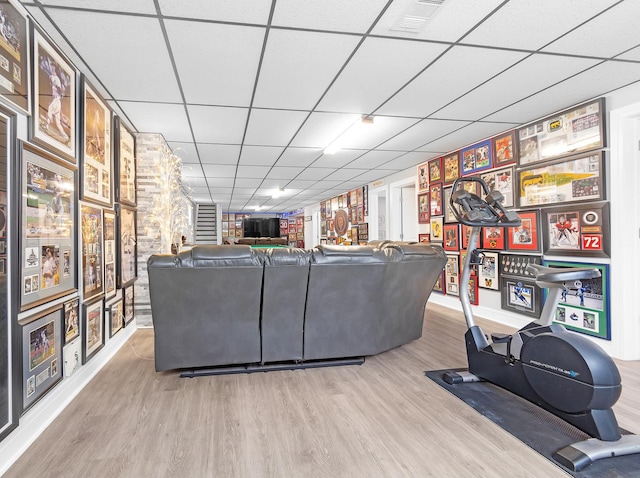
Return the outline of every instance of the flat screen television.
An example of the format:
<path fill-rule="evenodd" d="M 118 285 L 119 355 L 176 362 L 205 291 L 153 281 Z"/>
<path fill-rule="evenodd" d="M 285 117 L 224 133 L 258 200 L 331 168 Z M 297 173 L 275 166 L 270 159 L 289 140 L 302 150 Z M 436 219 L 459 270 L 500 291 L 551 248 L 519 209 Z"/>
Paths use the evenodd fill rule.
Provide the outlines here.
<path fill-rule="evenodd" d="M 278 218 L 245 218 L 243 221 L 243 237 L 263 237 L 280 238 L 280 224 Z"/>

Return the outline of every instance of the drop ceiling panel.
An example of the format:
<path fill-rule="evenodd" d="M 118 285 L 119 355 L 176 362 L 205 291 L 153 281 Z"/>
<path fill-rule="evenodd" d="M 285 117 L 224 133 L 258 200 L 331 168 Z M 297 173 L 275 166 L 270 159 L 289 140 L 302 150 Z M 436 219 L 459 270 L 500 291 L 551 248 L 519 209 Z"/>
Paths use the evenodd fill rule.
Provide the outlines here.
<path fill-rule="evenodd" d="M 233 184 L 233 180 L 229 181 L 227 178 L 217 177 L 208 177 L 207 180 L 208 183 L 211 188 L 219 191 L 228 189 L 227 193 L 231 193 L 232 188 Z"/>
<path fill-rule="evenodd" d="M 179 102 L 181 97 L 159 23 L 156 19 L 150 18 L 78 11 L 62 11 L 49 8 L 48 12 L 93 71 L 108 88 L 113 98 L 121 100 Z"/>
<path fill-rule="evenodd" d="M 640 47 L 636 47 L 622 54 L 615 58 L 617 59 L 629 60 L 636 61 L 640 61 Z"/>
<path fill-rule="evenodd" d="M 230 165 L 220 165 L 204 164 L 203 169 L 207 178 L 234 178 L 236 174 L 236 166 Z"/>
<path fill-rule="evenodd" d="M 386 4 L 388 0 L 352 0 L 348 1 L 340 0 L 309 1 L 293 0 L 277 0 L 272 25 L 294 27 L 315 30 L 322 30 L 365 33 Z M 301 3 L 305 5 L 301 9 Z"/>
<path fill-rule="evenodd" d="M 204 173 L 199 162 L 198 164 L 183 164 L 182 169 L 182 174 L 183 178 L 189 178 L 189 180 L 197 178 L 204 178 Z"/>
<path fill-rule="evenodd" d="M 200 155 L 201 162 L 204 164 L 228 164 L 237 165 L 240 153 L 240 145 L 207 144 L 199 143 L 198 148 Z"/>
<path fill-rule="evenodd" d="M 290 166 L 305 167 L 311 164 L 322 154 L 322 150 L 317 148 L 297 148 L 291 147 L 286 149 L 275 165 L 280 166 Z"/>
<path fill-rule="evenodd" d="M 352 161 L 366 153 L 366 149 L 357 150 L 351 149 L 342 149 L 331 155 L 324 155 L 317 160 L 314 166 L 331 167 L 338 168 L 347 167 L 352 169 L 357 167 L 352 166 Z"/>
<path fill-rule="evenodd" d="M 640 31 L 638 27 L 638 19 L 640 19 L 640 1 L 626 1 L 615 6 L 584 25 L 570 32 L 542 50 L 556 52 L 603 57 L 612 57 L 640 44 Z M 577 2 L 582 9 L 582 2 Z M 612 0 L 604 3 L 614 3 Z"/>
<path fill-rule="evenodd" d="M 469 124 L 469 121 L 439 121 L 427 119 L 422 121 L 401 133 L 381 145 L 379 149 L 398 151 L 411 151 L 439 137 L 461 128 Z"/>
<path fill-rule="evenodd" d="M 164 16 L 169 16 L 184 17 L 196 19 L 256 24 L 266 25 L 268 21 L 272 0 L 217 0 L 213 2 L 210 0 L 159 0 L 161 11 Z"/>
<path fill-rule="evenodd" d="M 337 170 L 334 168 L 326 168 L 318 167 L 316 168 L 308 168 L 301 172 L 295 179 L 315 180 L 318 181 L 323 179 Z"/>
<path fill-rule="evenodd" d="M 392 137 L 405 130 L 419 121 L 414 118 L 407 118 L 383 116 L 376 116 L 372 125 L 364 125 L 354 134 L 347 134 L 343 140 L 341 137 L 341 144 L 342 148 L 364 149 L 373 149 L 378 145 L 385 142 L 388 138 Z"/>
<path fill-rule="evenodd" d="M 264 37 L 265 29 L 253 27 L 242 27 L 219 24 L 166 20 L 165 24 L 185 98 L 188 103 L 240 106 L 249 106 L 254 85 Z"/>
<path fill-rule="evenodd" d="M 518 124 L 482 122 L 473 123 L 460 130 L 454 132 L 444 137 L 434 141 L 424 146 L 424 150 L 441 152 L 441 154 L 434 154 L 433 157 L 453 151 L 458 150 L 466 146 L 480 141 L 484 139 L 514 128 Z"/>
<path fill-rule="evenodd" d="M 256 146 L 244 145 L 241 154 L 239 164 L 246 165 L 265 165 L 272 166 L 285 149 L 282 147 Z"/>
<path fill-rule="evenodd" d="M 199 159 L 194 142 L 172 142 L 168 144 L 171 149 L 173 153 L 181 159 L 183 163 L 195 163 L 199 162 Z"/>
<path fill-rule="evenodd" d="M 296 178 L 304 169 L 300 167 L 280 167 L 276 166 L 265 176 L 270 179 L 285 180 L 290 180 Z"/>
<path fill-rule="evenodd" d="M 264 166 L 251 166 L 239 165 L 237 168 L 237 177 L 242 178 L 250 178 L 257 179 L 264 178 L 268 174 L 272 167 Z"/>
<path fill-rule="evenodd" d="M 156 10 L 153 0 L 138 0 L 134 1 L 128 0 L 39 0 L 39 3 L 46 6 L 58 6 L 88 9 L 114 11 L 147 14 L 155 14 Z"/>
<path fill-rule="evenodd" d="M 349 164 L 349 167 L 360 168 L 374 168 L 379 166 L 401 155 L 402 153 L 398 151 L 384 151 L 374 150 L 368 152 L 360 157 Z"/>
<path fill-rule="evenodd" d="M 382 178 L 394 172 L 390 170 L 381 171 L 373 169 L 366 172 L 357 177 L 364 183 L 372 182 Z"/>
<path fill-rule="evenodd" d="M 262 182 L 262 178 L 236 178 L 235 182 L 235 186 L 241 188 L 248 188 L 246 187 L 256 188 L 260 186 Z"/>
<path fill-rule="evenodd" d="M 199 142 L 237 144 L 241 144 L 247 117 L 248 109 L 244 108 L 237 108 L 206 106 L 197 106 L 189 105 L 188 111 L 196 141 Z"/>
<path fill-rule="evenodd" d="M 423 73 L 378 110 L 376 114 L 407 115 L 425 117 L 430 115 L 490 78 L 498 74 L 513 64 L 525 57 L 527 53 L 489 49 L 457 46 L 450 50 Z"/>
<path fill-rule="evenodd" d="M 311 109 L 317 102 L 359 41 L 359 36 L 283 30 L 270 30 L 253 106 L 274 108 Z"/>
<path fill-rule="evenodd" d="M 302 123 L 307 116 L 307 113 L 298 111 L 258 110 L 253 110 L 250 117 L 245 139 L 246 144 L 261 146 L 286 146 L 299 128 Z"/>
<path fill-rule="evenodd" d="M 293 140 L 291 145 L 296 147 L 325 148 L 354 124 L 362 117 L 358 114 L 352 114 L 315 112 L 311 114 Z"/>
<path fill-rule="evenodd" d="M 499 46 L 509 45 L 516 49 L 537 50 L 560 37 L 566 32 L 578 26 L 599 13 L 617 0 L 566 0 L 543 6 L 540 2 L 526 1 L 514 1 L 508 2 L 495 13 L 464 38 L 464 42 L 482 45 Z M 594 37 L 599 37 L 602 32 L 598 32 Z"/>
<path fill-rule="evenodd" d="M 420 152 L 410 152 L 403 155 L 390 161 L 384 165 L 385 168 L 403 170 L 422 163 L 434 157 L 428 153 Z"/>
<path fill-rule="evenodd" d="M 193 140 L 183 105 L 171 104 L 132 102 L 119 102 L 120 105 L 125 113 L 136 126 L 137 130 L 141 132 L 159 133 L 163 135 L 165 140 L 169 142 L 184 142 Z M 171 121 L 166 121 L 167 118 L 171 118 Z"/>
<path fill-rule="evenodd" d="M 310 180 L 294 179 L 287 185 L 287 189 L 305 189 L 311 188 L 318 183 L 316 182 L 318 181 Z"/>
<path fill-rule="evenodd" d="M 336 180 L 347 181 L 368 171 L 364 169 L 339 169 L 325 178 L 331 180 Z"/>
<path fill-rule="evenodd" d="M 595 65 L 599 60 L 571 57 L 535 54 L 512 67 L 500 75 L 490 80 L 456 101 L 441 109 L 437 114 L 438 118 L 478 120 L 500 109 L 508 106 L 536 92 L 540 91 L 563 79 L 578 73 Z"/>
<path fill-rule="evenodd" d="M 448 45 L 419 42 L 410 42 L 393 39 L 373 38 L 367 38 L 318 106 L 319 110 L 336 111 L 351 111 L 363 114 L 371 113 L 391 95 L 410 80 L 447 48 Z M 388 74 L 391 70 L 394 74 Z"/>

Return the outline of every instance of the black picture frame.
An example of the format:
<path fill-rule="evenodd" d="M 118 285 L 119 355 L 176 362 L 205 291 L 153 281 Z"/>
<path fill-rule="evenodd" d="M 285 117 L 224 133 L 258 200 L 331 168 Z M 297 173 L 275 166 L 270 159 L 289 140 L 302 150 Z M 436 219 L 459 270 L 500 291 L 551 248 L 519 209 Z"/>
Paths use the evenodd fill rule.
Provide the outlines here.
<path fill-rule="evenodd" d="M 537 286 L 533 280 L 528 280 L 516 277 L 506 277 L 504 276 L 500 278 L 501 304 L 502 309 L 539 319 L 542 309 L 542 290 Z"/>
<path fill-rule="evenodd" d="M 62 316 L 63 308 L 60 304 L 41 312 L 37 313 L 30 317 L 20 320 L 22 340 L 22 409 L 23 413 L 51 389 L 62 377 L 63 360 L 62 355 Z"/>
<path fill-rule="evenodd" d="M 121 295 L 116 297 L 109 302 L 109 303 L 105 305 L 105 314 L 108 322 L 109 338 L 111 338 L 117 333 L 124 328 L 125 324 L 124 319 L 124 301 Z"/>
<path fill-rule="evenodd" d="M 119 266 L 117 274 L 117 288 L 123 288 L 132 283 L 137 279 L 137 265 L 136 220 L 137 212 L 135 208 L 122 204 L 118 204 L 116 208 L 117 218 L 117 230 L 116 234 L 117 240 L 117 252 L 119 260 Z"/>
<path fill-rule="evenodd" d="M 103 220 L 103 210 L 100 206 L 85 202 L 80 202 L 81 229 L 81 249 L 82 253 L 81 268 L 82 285 L 81 289 L 82 295 L 84 301 L 104 294 L 105 289 L 104 285 Z"/>
<path fill-rule="evenodd" d="M 118 260 L 116 234 L 116 222 L 117 216 L 115 210 L 109 209 L 103 209 L 103 229 L 104 277 L 104 290 L 106 299 L 110 299 L 116 294 L 117 286 L 117 276 Z"/>
<path fill-rule="evenodd" d="M 82 326 L 82 333 L 83 341 L 82 345 L 83 363 L 87 363 L 92 358 L 103 348 L 105 343 L 104 316 L 104 300 L 100 297 L 89 302 L 83 303 Z"/>
<path fill-rule="evenodd" d="M 137 194 L 136 155 L 135 157 L 136 145 L 136 140 L 134 135 L 127 129 L 118 116 L 114 117 L 114 153 L 115 175 L 115 198 L 117 202 L 132 206 L 137 206 Z"/>
<path fill-rule="evenodd" d="M 539 255 L 504 253 L 500 253 L 499 267 L 500 275 L 530 280 L 534 280 L 534 275 L 527 271 L 527 266 L 530 264 L 542 265 L 542 256 Z"/>
<path fill-rule="evenodd" d="M 516 189 L 515 172 L 515 168 L 512 166 L 502 168 L 489 170 L 479 175 L 486 183 L 490 191 L 496 190 L 503 194 L 504 198 L 502 205 L 506 208 L 511 208 L 515 206 L 515 193 Z M 481 195 L 485 195 L 483 191 Z"/>
<path fill-rule="evenodd" d="M 135 302 L 135 287 L 132 283 L 131 285 L 124 287 L 122 290 L 124 314 L 124 320 L 125 326 L 131 323 L 135 316 L 134 312 Z"/>
<path fill-rule="evenodd" d="M 21 9 L 16 7 L 17 2 L 10 0 L 1 0 L 0 5 L 0 11 L 3 18 L 4 28 L 7 32 L 0 41 L 0 97 L 10 106 L 27 115 L 31 115 L 31 33 L 28 19 Z"/>
<path fill-rule="evenodd" d="M 64 312 L 63 331 L 64 329 L 64 343 L 65 345 L 71 342 L 80 336 L 80 322 L 79 299 L 77 298 L 64 302 L 63 306 Z"/>
<path fill-rule="evenodd" d="M 481 288 L 493 290 L 499 290 L 500 266 L 500 254 L 495 251 L 482 251 L 482 263 L 478 267 L 478 286 Z"/>

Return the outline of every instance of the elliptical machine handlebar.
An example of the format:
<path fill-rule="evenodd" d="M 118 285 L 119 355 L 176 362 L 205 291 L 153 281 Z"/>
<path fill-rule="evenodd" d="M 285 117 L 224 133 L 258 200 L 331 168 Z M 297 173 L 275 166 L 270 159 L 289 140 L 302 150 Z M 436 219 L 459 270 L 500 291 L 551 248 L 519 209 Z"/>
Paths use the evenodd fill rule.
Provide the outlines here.
<path fill-rule="evenodd" d="M 457 178 L 452 188 L 453 192 L 450 198 L 450 206 L 454 215 L 459 222 L 466 225 L 476 227 L 488 226 L 513 227 L 521 225 L 521 220 L 517 213 L 513 211 L 507 211 L 503 206 L 504 196 L 498 190 L 490 191 L 485 181 L 478 177 Z M 476 194 L 470 192 L 459 186 L 465 183 L 479 183 L 483 191 L 484 200 Z"/>

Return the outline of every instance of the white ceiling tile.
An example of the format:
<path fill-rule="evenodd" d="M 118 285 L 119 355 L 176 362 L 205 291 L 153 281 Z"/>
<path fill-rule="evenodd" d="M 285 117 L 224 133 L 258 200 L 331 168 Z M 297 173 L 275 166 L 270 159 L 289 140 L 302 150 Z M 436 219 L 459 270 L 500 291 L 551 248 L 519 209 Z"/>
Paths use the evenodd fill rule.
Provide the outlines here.
<path fill-rule="evenodd" d="M 294 179 L 288 184 L 288 188 L 295 189 L 306 189 L 311 187 L 317 184 L 317 181 L 311 180 Z"/>
<path fill-rule="evenodd" d="M 444 153 L 458 150 L 466 146 L 480 141 L 486 138 L 494 136 L 502 132 L 512 129 L 518 125 L 514 124 L 483 122 L 477 122 L 469 125 L 462 129 L 445 136 L 426 145 L 431 151 L 439 151 Z"/>
<path fill-rule="evenodd" d="M 426 119 L 397 135 L 381 145 L 379 149 L 398 151 L 411 151 L 437 138 L 469 124 L 469 121 L 441 121 Z"/>
<path fill-rule="evenodd" d="M 296 111 L 264 110 L 256 109 L 258 110 L 252 110 L 245 138 L 245 143 L 258 146 L 285 146 L 287 145 L 306 117 L 308 113 Z"/>
<path fill-rule="evenodd" d="M 168 144 L 172 151 L 174 155 L 178 156 L 185 163 L 195 163 L 199 162 L 199 159 L 195 145 L 193 142 L 170 142 Z"/>
<path fill-rule="evenodd" d="M 403 40 L 378 38 L 368 38 L 358 50 L 318 106 L 319 110 L 336 111 L 350 111 L 363 114 L 369 114 L 431 62 L 448 47 L 447 45 L 421 42 L 408 42 Z M 388 74 L 391 70 L 394 74 Z"/>
<path fill-rule="evenodd" d="M 266 177 L 270 179 L 279 179 L 288 180 L 296 178 L 304 169 L 301 167 L 281 167 L 275 166 L 268 174 Z"/>
<path fill-rule="evenodd" d="M 268 174 L 272 167 L 264 166 L 258 166 L 250 165 L 252 166 L 243 165 L 239 165 L 237 171 L 237 177 L 242 178 L 264 178 Z"/>
<path fill-rule="evenodd" d="M 364 169 L 338 169 L 337 171 L 329 175 L 326 179 L 331 180 L 338 180 L 347 181 L 368 171 Z"/>
<path fill-rule="evenodd" d="M 406 115 L 424 117 L 428 116 L 478 85 L 525 57 L 527 53 L 457 46 L 450 50 L 423 73 L 381 107 L 377 114 Z"/>
<path fill-rule="evenodd" d="M 192 18 L 197 19 L 256 24 L 267 24 L 271 7 L 271 0 L 218 0 L 214 1 L 208 0 L 159 0 L 161 11 L 164 16 L 171 16 Z"/>
<path fill-rule="evenodd" d="M 249 187 L 256 188 L 260 186 L 262 182 L 262 178 L 236 178 L 235 182 L 235 186 L 238 187 Z"/>
<path fill-rule="evenodd" d="M 365 33 L 382 10 L 388 0 L 324 0 L 320 2 L 313 0 L 277 0 L 272 25 L 302 28 L 307 29 Z"/>
<path fill-rule="evenodd" d="M 158 20 L 151 18 L 70 10 L 50 9 L 48 12 L 93 71 L 108 88 L 113 98 L 119 100 L 174 102 L 181 101 L 181 97 L 164 39 Z"/>
<path fill-rule="evenodd" d="M 328 155 L 324 155 L 318 159 L 318 163 L 325 167 L 341 168 L 343 167 L 356 168 L 352 165 L 352 161 L 366 153 L 367 149 L 341 149 L 334 154 Z"/>
<path fill-rule="evenodd" d="M 403 170 L 422 163 L 426 161 L 432 157 L 432 156 L 427 153 L 421 152 L 411 152 L 403 155 L 390 161 L 384 165 L 385 168 Z"/>
<path fill-rule="evenodd" d="M 370 170 L 358 176 L 357 180 L 358 179 L 366 183 L 376 181 L 388 173 L 383 173 L 379 170 L 375 170 Z"/>
<path fill-rule="evenodd" d="M 46 6 L 60 6 L 87 9 L 120 12 L 127 12 L 145 14 L 155 14 L 156 10 L 153 0 L 138 0 L 134 1 L 130 0 L 39 0 L 39 3 Z"/>
<path fill-rule="evenodd" d="M 238 198 L 243 197 L 250 198 L 254 196 L 255 190 L 256 189 L 252 187 L 248 188 L 243 187 L 239 187 L 236 185 L 233 192 L 234 198 Z"/>
<path fill-rule="evenodd" d="M 262 180 L 261 188 L 272 189 L 278 189 L 284 186 L 285 181 L 287 180 L 273 179 L 266 178 Z"/>
<path fill-rule="evenodd" d="M 125 113 L 135 125 L 139 132 L 162 134 L 167 142 L 183 142 L 192 141 L 192 136 L 183 106 L 174 104 L 151 103 L 135 102 L 120 102 L 120 105 Z M 170 117 L 170 121 L 166 120 Z"/>
<path fill-rule="evenodd" d="M 619 3 L 612 8 L 585 24 L 561 37 L 543 50 L 552 52 L 603 57 L 612 57 L 640 44 L 640 32 L 638 28 L 638 20 L 640 16 L 640 1 L 627 1 Z M 575 0 L 577 10 L 583 10 L 583 2 Z M 614 3 L 608 0 L 607 4 Z"/>
<path fill-rule="evenodd" d="M 338 69 L 342 66 L 357 44 L 359 37 L 350 35 L 330 34 L 283 30 L 270 30 L 254 101 L 254 106 L 272 108 L 311 109 L 319 100 L 335 76 Z"/>
<path fill-rule="evenodd" d="M 204 178 L 204 173 L 200 164 L 199 163 L 195 164 L 182 164 L 182 178 Z"/>
<path fill-rule="evenodd" d="M 398 151 L 386 151 L 374 150 L 368 152 L 362 156 L 350 163 L 347 167 L 362 168 L 375 168 L 401 155 L 402 153 Z"/>
<path fill-rule="evenodd" d="M 359 124 L 357 128 L 351 129 L 338 139 L 342 148 L 365 149 L 372 149 L 388 140 L 390 138 L 405 130 L 418 122 L 418 120 L 413 118 L 405 118 L 385 116 L 375 116 L 372 124 Z"/>
<path fill-rule="evenodd" d="M 247 108 L 200 106 L 188 105 L 188 111 L 196 142 L 237 144 L 241 143 L 248 112 Z"/>
<path fill-rule="evenodd" d="M 315 168 L 308 168 L 301 172 L 295 179 L 317 180 L 315 181 L 320 180 L 326 177 L 337 170 L 333 168 L 313 167 Z"/>
<path fill-rule="evenodd" d="M 237 165 L 240 152 L 240 146 L 236 145 L 214 144 L 198 143 L 198 150 L 200 154 L 200 159 L 203 164 L 230 164 Z"/>
<path fill-rule="evenodd" d="M 231 178 L 235 177 L 236 173 L 236 166 L 228 165 L 222 165 L 204 164 L 203 169 L 207 178 Z"/>
<path fill-rule="evenodd" d="M 536 54 L 522 61 L 498 76 L 490 80 L 437 112 L 437 117 L 445 119 L 478 120 L 498 110 L 514 103 L 557 82 L 595 65 L 599 60 L 562 56 Z"/>
<path fill-rule="evenodd" d="M 295 148 L 291 147 L 286 149 L 276 164 L 277 167 L 286 166 L 292 166 L 305 167 L 313 163 L 322 153 L 322 149 L 314 148 Z"/>
<path fill-rule="evenodd" d="M 265 32 L 263 28 L 233 26 L 229 25 L 173 20 L 167 20 L 165 23 L 176 65 L 186 101 L 190 103 L 241 106 L 249 106 L 254 85 Z"/>
<path fill-rule="evenodd" d="M 277 160 L 284 149 L 283 147 L 260 146 L 243 145 L 239 164 L 246 165 L 263 165 L 272 166 Z"/>
<path fill-rule="evenodd" d="M 636 61 L 640 61 L 640 47 L 636 47 L 622 54 L 615 58 L 617 59 L 629 60 Z"/>

